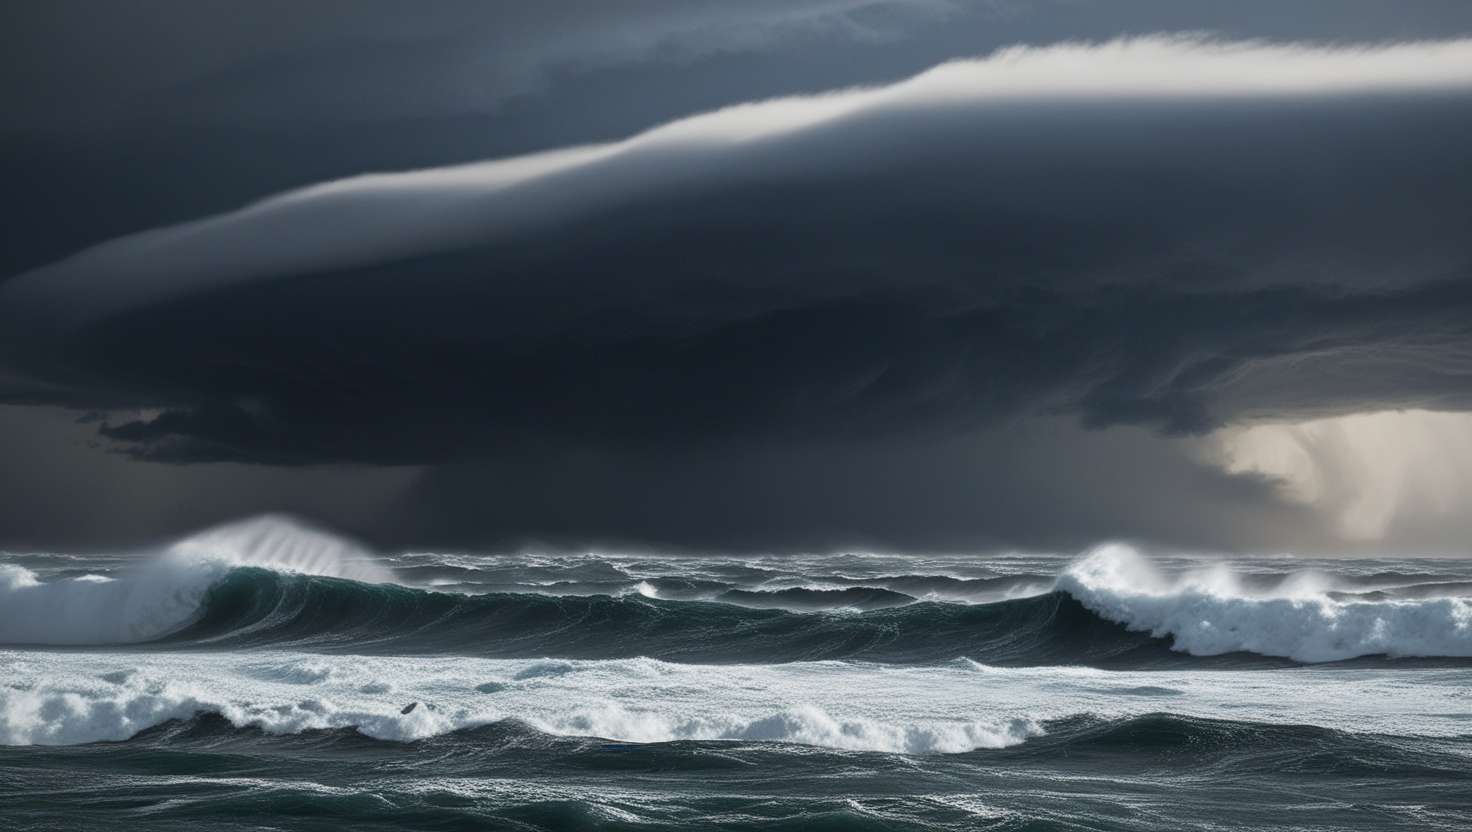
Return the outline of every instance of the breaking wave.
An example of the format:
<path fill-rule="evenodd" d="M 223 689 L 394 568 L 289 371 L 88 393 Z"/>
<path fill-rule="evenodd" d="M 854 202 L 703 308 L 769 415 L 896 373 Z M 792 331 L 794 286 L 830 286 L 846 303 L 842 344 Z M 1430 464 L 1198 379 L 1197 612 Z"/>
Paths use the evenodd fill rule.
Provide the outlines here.
<path fill-rule="evenodd" d="M 1328 593 L 1330 578 L 1308 575 L 1285 579 L 1273 590 L 1255 592 L 1223 565 L 1169 578 L 1135 550 L 1119 545 L 1102 546 L 1067 568 L 1056 586 L 1103 618 L 1152 635 L 1171 638 L 1176 649 L 1199 657 L 1242 651 L 1306 662 L 1326 662 L 1372 655 L 1396 657 L 1472 657 L 1472 603 L 1461 597 L 1370 600 L 1353 599 L 1337 600 Z"/>
<path fill-rule="evenodd" d="M 635 743 L 660 743 L 694 740 L 729 740 L 790 743 L 847 750 L 914 754 L 953 753 L 1014 745 L 1043 732 L 1035 722 L 1026 718 L 969 719 L 885 718 L 866 715 L 836 715 L 814 704 L 771 705 L 764 713 L 720 708 L 719 701 L 704 703 L 706 710 L 692 713 L 678 708 L 632 707 L 589 688 L 563 707 L 512 716 L 491 697 L 483 697 L 486 705 L 426 704 L 404 709 L 386 698 L 392 686 L 355 691 L 346 697 L 342 688 L 282 701 L 271 686 L 300 685 L 311 691 L 333 679 L 332 665 L 311 668 L 289 663 L 281 667 L 262 667 L 258 690 L 243 682 L 228 690 L 189 679 L 160 679 L 149 673 L 119 670 L 85 682 L 74 680 L 0 686 L 0 745 L 64 745 L 123 741 L 168 722 L 194 720 L 203 715 L 217 716 L 236 729 L 255 729 L 275 736 L 347 729 L 378 740 L 413 741 L 511 720 L 548 735 L 604 738 Z M 534 673 L 517 675 L 516 682 L 534 684 L 543 677 Z M 503 686 L 482 686 L 477 691 L 495 693 Z M 575 666 L 561 672 L 578 673 Z"/>
<path fill-rule="evenodd" d="M 44 582 L 31 570 L 15 564 L 0 564 L 0 643 L 57 645 L 120 644 L 142 642 L 173 632 L 206 612 L 206 599 L 212 589 L 239 567 L 251 567 L 283 573 L 334 577 L 367 583 L 391 582 L 394 574 L 349 542 L 284 517 L 268 516 L 219 527 L 178 541 L 150 560 L 108 576 L 88 574 Z"/>
<path fill-rule="evenodd" d="M 935 587 L 948 581 L 1031 588 L 1033 575 L 975 578 L 899 575 L 857 578 L 834 573 L 824 586 L 781 586 L 770 579 L 735 588 L 706 577 L 640 579 L 604 562 L 580 567 L 577 592 L 449 592 L 397 583 L 395 573 L 352 544 L 280 517 L 269 517 L 216 529 L 173 544 L 153 560 L 104 575 L 78 574 L 46 580 L 18 564 L 0 565 L 0 643 L 43 645 L 149 644 L 163 648 L 224 649 L 245 646 L 286 646 L 314 651 L 501 657 L 622 658 L 644 656 L 684 662 L 785 662 L 842 658 L 908 664 L 967 658 L 998 665 L 1170 666 L 1181 663 L 1237 667 L 1337 661 L 1372 656 L 1453 659 L 1472 657 L 1472 601 L 1459 593 L 1467 584 L 1411 573 L 1397 586 L 1393 574 L 1346 578 L 1309 570 L 1274 576 L 1235 573 L 1222 564 L 1168 573 L 1128 546 L 1104 545 L 1066 567 L 1044 594 L 971 604 L 930 601 L 867 582 Z M 614 589 L 605 594 L 582 594 L 591 581 Z"/>

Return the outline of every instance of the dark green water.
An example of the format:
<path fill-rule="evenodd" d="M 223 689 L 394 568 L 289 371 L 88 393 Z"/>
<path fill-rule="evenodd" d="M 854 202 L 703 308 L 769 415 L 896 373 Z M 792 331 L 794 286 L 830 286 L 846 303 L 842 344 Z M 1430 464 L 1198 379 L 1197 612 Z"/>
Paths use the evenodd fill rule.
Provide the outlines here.
<path fill-rule="evenodd" d="M 1014 748 L 922 757 L 762 743 L 696 742 L 636 744 L 547 736 L 510 721 L 409 743 L 374 741 L 348 729 L 279 736 L 233 727 L 219 716 L 167 723 L 119 744 L 0 750 L 0 820 L 13 829 L 437 829 L 786 829 L 883 830 L 1466 829 L 1472 824 L 1472 739 L 1428 740 L 1352 735 L 1301 726 L 1277 727 L 1153 715 L 1118 721 L 1078 719 L 1049 726 L 1048 736 Z"/>
<path fill-rule="evenodd" d="M 1472 830 L 1472 568 L 1461 562 L 1242 562 L 1230 578 L 1190 560 L 1149 564 L 1115 552 L 1106 574 L 1128 566 L 1138 577 L 1112 584 L 1063 559 L 940 560 L 852 556 L 785 560 L 405 557 L 374 568 L 285 564 L 267 558 L 230 566 L 35 556 L 0 563 L 0 735 L 0 830 L 770 830 Z"/>

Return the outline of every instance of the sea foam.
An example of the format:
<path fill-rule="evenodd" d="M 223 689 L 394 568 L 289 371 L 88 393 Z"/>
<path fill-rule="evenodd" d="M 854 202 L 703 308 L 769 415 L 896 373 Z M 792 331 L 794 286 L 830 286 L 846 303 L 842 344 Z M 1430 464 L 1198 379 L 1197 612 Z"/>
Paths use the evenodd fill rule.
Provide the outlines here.
<path fill-rule="evenodd" d="M 1472 604 L 1467 599 L 1450 597 L 1409 600 L 1335 600 L 1326 593 L 1336 588 L 1332 577 L 1313 572 L 1287 578 L 1276 588 L 1253 592 L 1225 565 L 1191 571 L 1169 578 L 1137 551 L 1119 543 L 1096 548 L 1064 570 L 1056 585 L 1097 615 L 1135 630 L 1173 639 L 1175 648 L 1199 656 L 1242 651 L 1309 662 L 1335 661 L 1370 655 L 1437 657 L 1472 657 Z"/>
<path fill-rule="evenodd" d="M 205 713 L 218 714 L 235 725 L 283 735 L 321 729 L 352 728 L 377 740 L 410 741 L 512 718 L 551 735 L 600 737 L 639 743 L 697 740 L 780 742 L 853 750 L 920 754 L 961 752 L 1014 745 L 1041 733 L 1041 727 L 1027 717 L 970 713 L 939 701 L 936 713 L 895 708 L 882 701 L 847 704 L 828 691 L 822 702 L 805 701 L 822 694 L 823 677 L 850 681 L 867 676 L 865 669 L 839 666 L 722 669 L 637 660 L 602 662 L 517 662 L 398 659 L 278 657 L 266 663 L 222 654 L 135 657 L 140 667 L 96 673 L 95 665 L 117 663 L 124 658 L 70 654 L 36 662 L 27 654 L 0 654 L 0 666 L 14 682 L 0 686 L 0 745 L 60 745 L 126 739 L 152 726 Z M 722 696 L 720 678 L 763 682 L 731 696 Z M 951 668 L 939 672 L 953 682 L 967 675 Z M 405 712 L 403 700 L 426 703 Z M 484 683 L 485 673 L 497 676 L 499 682 Z M 923 681 L 923 674 L 897 677 Z"/>
<path fill-rule="evenodd" d="M 849 750 L 917 754 L 963 752 L 1013 746 L 1039 734 L 1054 720 L 1087 714 L 1110 720 L 1165 710 L 1184 717 L 1314 725 L 1341 731 L 1454 737 L 1466 733 L 1468 670 L 1417 670 L 1414 685 L 1395 669 L 1300 668 L 1289 671 L 1107 671 L 1075 667 L 998 668 L 962 660 L 936 665 L 897 667 L 857 662 L 801 662 L 789 664 L 694 665 L 643 659 L 570 661 L 480 659 L 455 656 L 334 656 L 288 651 L 236 653 L 58 652 L 0 651 L 0 744 L 69 744 L 124 739 L 169 720 L 216 713 L 233 725 L 278 734 L 347 727 L 379 740 L 410 741 L 510 719 L 546 734 L 644 743 L 697 740 L 791 743 Z"/>

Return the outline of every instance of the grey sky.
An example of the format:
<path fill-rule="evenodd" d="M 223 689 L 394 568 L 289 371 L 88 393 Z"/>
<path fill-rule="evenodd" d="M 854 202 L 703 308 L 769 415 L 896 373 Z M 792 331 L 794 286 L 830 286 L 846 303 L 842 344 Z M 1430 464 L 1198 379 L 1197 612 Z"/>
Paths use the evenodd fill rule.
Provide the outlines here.
<path fill-rule="evenodd" d="M 1293 498 L 1269 463 L 1232 467 L 1216 455 L 1230 430 L 1406 407 L 1461 411 L 1472 405 L 1471 165 L 1472 9 L 1461 3 L 1224 4 L 1148 2 L 811 2 L 794 4 L 655 3 L 541 4 L 530 12 L 484 3 L 310 5 L 290 15 L 272 4 L 144 2 L 116 20 L 114 6 L 63 3 L 23 8 L 7 37 L 0 163 L 11 180 L 0 303 L 0 458 L 28 476 L 8 482 L 0 545 L 120 545 L 260 511 L 294 511 L 389 545 L 591 545 L 788 549 L 832 546 L 1069 548 L 1116 535 L 1199 549 L 1452 551 L 1465 530 L 1449 512 L 1405 506 L 1375 540 L 1345 537 L 1342 512 Z M 1011 45 L 1077 43 L 930 68 Z"/>

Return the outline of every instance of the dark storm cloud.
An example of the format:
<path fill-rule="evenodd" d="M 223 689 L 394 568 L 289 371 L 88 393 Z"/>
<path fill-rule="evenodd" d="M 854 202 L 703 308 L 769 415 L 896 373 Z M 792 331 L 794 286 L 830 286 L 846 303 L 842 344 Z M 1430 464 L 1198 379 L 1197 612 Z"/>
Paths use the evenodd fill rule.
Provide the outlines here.
<path fill-rule="evenodd" d="M 1203 0 L 751 0 L 737 4 L 708 0 L 560 0 L 554 3 L 515 4 L 444 0 L 421 6 L 389 0 L 322 0 L 308 4 L 283 0 L 135 0 L 125 5 L 76 0 L 50 0 L 9 8 L 0 42 L 0 96 L 8 105 L 6 132 L 56 132 L 128 124 L 235 123 L 262 126 L 272 121 L 381 121 L 398 116 L 448 115 L 496 109 L 518 95 L 547 93 L 559 83 L 642 64 L 676 65 L 705 75 L 713 59 L 738 58 L 740 75 L 717 85 L 724 100 L 890 80 L 940 62 L 1010 45 L 1173 31 L 1210 32 L 1223 37 L 1326 42 L 1401 41 L 1455 36 L 1472 30 L 1472 10 L 1459 0 L 1251 0 L 1225 4 Z M 629 100 L 618 109 L 637 110 L 643 102 Z M 677 87 L 668 77 L 657 98 Z"/>
<path fill-rule="evenodd" d="M 0 30 L 0 98 L 7 116 L 0 125 L 0 175 L 8 185 L 0 198 L 0 272 L 8 274 L 105 238 L 228 208 L 281 189 L 368 170 L 433 166 L 627 134 L 658 121 L 750 97 L 892 77 L 890 69 L 853 77 L 846 74 L 868 64 L 845 52 L 855 43 L 874 48 L 950 13 L 934 0 L 770 0 L 736 4 L 703 0 L 570 0 L 532 5 L 451 0 L 416 5 L 386 0 L 299 3 L 276 0 L 144 0 L 123 4 L 60 0 L 9 7 Z M 805 72 L 811 54 L 820 54 L 821 72 Z"/>
<path fill-rule="evenodd" d="M 0 275 L 7 276 L 107 238 L 225 210 L 276 191 L 362 172 L 443 165 L 624 136 L 679 116 L 758 98 L 894 81 L 950 59 L 972 57 L 1008 45 L 1176 31 L 1204 31 L 1226 38 L 1335 43 L 1459 37 L 1472 33 L 1472 5 L 1460 0 L 1053 0 L 797 0 L 733 3 L 696 0 L 563 0 L 541 3 L 367 0 L 301 3 L 288 0 L 138 0 L 126 3 L 52 0 L 9 4 L 0 27 L 0 181 Z"/>
<path fill-rule="evenodd" d="M 13 105 L 14 129 L 58 130 L 76 126 L 135 121 L 247 123 L 275 119 L 308 120 L 367 119 L 491 110 L 510 98 L 546 87 L 557 73 L 577 73 L 648 61 L 696 61 L 707 55 L 765 51 L 786 41 L 826 37 L 881 40 L 960 10 L 944 0 L 757 0 L 736 4 L 707 0 L 565 0 L 543 4 L 506 4 L 467 0 L 437 0 L 431 5 L 412 5 L 390 0 L 324 0 L 308 4 L 279 0 L 187 0 L 138 0 L 123 7 L 78 0 L 56 0 L 16 8 L 5 40 L 7 73 L 0 81 L 0 94 Z"/>
<path fill-rule="evenodd" d="M 0 456 L 6 474 L 0 478 L 0 546 L 6 551 L 75 551 L 79 549 L 123 552 L 164 542 L 183 534 L 251 514 L 278 511 L 309 515 L 332 527 L 383 536 L 393 527 L 372 522 L 388 517 L 420 475 L 416 469 L 402 467 L 342 470 L 328 467 L 279 469 L 266 466 L 229 464 L 182 466 L 147 465 L 99 447 L 95 423 L 78 424 L 78 414 L 48 407 L 0 406 Z"/>
<path fill-rule="evenodd" d="M 555 448 L 619 449 L 958 435 L 1018 414 L 1068 412 L 1093 425 L 1137 424 L 1170 432 L 1200 432 L 1241 417 L 1283 417 L 1413 405 L 1467 409 L 1472 335 L 1472 246 L 1464 230 L 1472 205 L 1472 44 L 1457 42 L 1340 51 L 1161 39 L 1005 53 L 985 61 L 950 65 L 892 87 L 744 106 L 664 126 L 624 142 L 461 168 L 346 180 L 283 196 L 227 215 L 112 242 L 0 286 L 0 309 L 16 394 L 105 410 L 145 406 L 160 411 L 144 419 L 113 417 L 101 432 L 139 456 L 170 461 L 426 463 L 477 455 L 534 458 Z"/>

